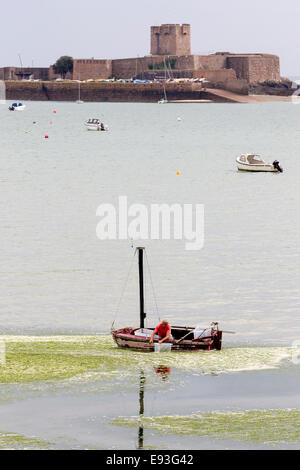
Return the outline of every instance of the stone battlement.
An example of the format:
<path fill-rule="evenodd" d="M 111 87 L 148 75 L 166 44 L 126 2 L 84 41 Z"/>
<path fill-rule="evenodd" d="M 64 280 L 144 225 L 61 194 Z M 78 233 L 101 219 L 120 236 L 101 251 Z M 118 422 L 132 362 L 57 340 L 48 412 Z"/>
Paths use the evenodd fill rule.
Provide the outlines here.
<path fill-rule="evenodd" d="M 160 26 L 151 26 L 151 55 L 191 55 L 191 44 L 190 25 L 188 24 L 178 25 L 180 24 L 164 24 Z"/>

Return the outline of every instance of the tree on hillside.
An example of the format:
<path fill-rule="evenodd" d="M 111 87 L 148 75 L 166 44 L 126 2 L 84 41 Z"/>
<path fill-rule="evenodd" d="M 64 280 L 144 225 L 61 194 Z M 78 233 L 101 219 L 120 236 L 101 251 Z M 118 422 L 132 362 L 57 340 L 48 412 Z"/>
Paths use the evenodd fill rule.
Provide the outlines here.
<path fill-rule="evenodd" d="M 61 76 L 61 78 L 65 78 L 66 74 L 73 71 L 73 58 L 69 56 L 61 56 L 56 62 L 53 66 L 53 71 Z"/>

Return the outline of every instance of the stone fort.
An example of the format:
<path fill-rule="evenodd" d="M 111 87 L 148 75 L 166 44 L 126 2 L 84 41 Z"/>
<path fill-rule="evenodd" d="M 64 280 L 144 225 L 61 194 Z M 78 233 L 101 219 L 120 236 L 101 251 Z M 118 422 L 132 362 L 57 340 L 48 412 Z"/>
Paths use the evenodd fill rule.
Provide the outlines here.
<path fill-rule="evenodd" d="M 199 55 L 191 54 L 191 28 L 189 24 L 165 24 L 158 26 L 151 26 L 151 41 L 150 54 L 143 57 L 110 60 L 80 59 L 74 59 L 73 78 L 78 80 L 95 79 L 101 78 L 105 79 L 113 77 L 126 79 L 135 77 L 144 78 L 162 77 L 164 70 L 168 69 L 168 76 L 175 78 L 197 78 L 204 77 L 214 82 L 238 79 L 243 80 L 250 84 L 262 82 L 269 80 L 280 81 L 280 65 L 278 56 L 267 54 L 240 54 L 225 52 L 219 52 L 209 55 Z"/>
<path fill-rule="evenodd" d="M 226 52 L 218 52 L 208 55 L 201 55 L 191 54 L 191 28 L 189 24 L 163 24 L 159 26 L 151 26 L 151 39 L 150 54 L 142 57 L 119 59 L 74 59 L 73 74 L 68 74 L 67 78 L 78 80 L 118 78 L 116 79 L 126 79 L 139 78 L 143 79 L 160 78 L 206 78 L 212 82 L 218 83 L 231 82 L 242 82 L 248 84 L 260 83 L 267 80 L 280 81 L 280 65 L 278 56 L 260 53 L 252 54 L 241 54 Z M 18 79 L 22 75 L 19 68 L 7 67 L 0 69 L 0 79 Z M 27 70 L 36 78 L 52 80 L 56 76 L 51 65 L 48 69 Z"/>

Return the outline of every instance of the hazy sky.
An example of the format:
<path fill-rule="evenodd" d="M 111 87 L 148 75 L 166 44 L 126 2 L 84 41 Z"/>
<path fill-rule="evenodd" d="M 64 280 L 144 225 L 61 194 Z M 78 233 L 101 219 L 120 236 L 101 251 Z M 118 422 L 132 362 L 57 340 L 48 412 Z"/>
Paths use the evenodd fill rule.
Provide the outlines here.
<path fill-rule="evenodd" d="M 70 55 L 76 58 L 120 58 L 142 56 L 150 53 L 150 26 L 166 23 L 191 23 L 192 43 L 192 54 L 205 54 L 219 51 L 242 52 L 263 52 L 278 54 L 281 60 L 281 72 L 283 76 L 300 75 L 300 53 L 299 40 L 300 0 L 281 1 L 275 0 L 212 0 L 208 1 L 194 0 L 85 0 L 18 0 L 7 2 L 1 0 L 1 22 L 0 35 L 1 41 L 0 66 L 11 65 L 20 65 L 18 54 L 20 54 L 24 66 L 47 66 L 55 61 L 60 55 Z"/>

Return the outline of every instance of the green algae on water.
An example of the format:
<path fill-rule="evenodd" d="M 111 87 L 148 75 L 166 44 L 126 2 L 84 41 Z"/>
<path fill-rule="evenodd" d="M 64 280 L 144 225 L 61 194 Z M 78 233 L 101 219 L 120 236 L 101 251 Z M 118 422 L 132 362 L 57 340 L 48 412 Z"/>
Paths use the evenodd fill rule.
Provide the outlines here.
<path fill-rule="evenodd" d="M 116 375 L 124 377 L 140 367 L 147 368 L 152 368 L 157 365 L 158 360 L 166 366 L 198 374 L 225 373 L 232 373 L 253 370 L 274 369 L 280 367 L 281 361 L 290 358 L 291 354 L 290 348 L 279 347 L 233 348 L 223 349 L 222 351 L 176 352 L 157 354 L 126 350 L 117 347 L 110 336 L 106 335 L 100 336 L 0 336 L 1 340 L 5 343 L 6 355 L 6 364 L 0 364 L 0 383 L 16 383 L 46 380 L 62 380 L 81 375 L 92 375 L 96 373 L 106 379 Z"/>
<path fill-rule="evenodd" d="M 281 443 L 300 443 L 300 410 L 296 409 L 279 409 L 275 410 L 255 410 L 236 412 L 213 412 L 183 416 L 142 417 L 141 419 L 136 417 L 115 419 L 111 422 L 116 425 L 123 426 L 137 427 L 141 425 L 146 429 L 151 429 L 163 434 L 174 434 L 182 436 L 194 436 L 213 437 L 217 439 L 228 439 L 236 441 L 240 441 L 251 442 L 259 444 L 277 445 Z"/>
<path fill-rule="evenodd" d="M 96 337 L 50 337 L 44 338 L 16 337 L 10 338 L 5 339 L 6 347 L 6 362 L 0 366 L 0 383 L 15 383 L 36 381 L 54 379 L 64 379 L 68 378 L 91 371 L 100 369 L 108 371 L 117 366 L 113 360 L 106 360 L 107 349 L 109 346 L 106 342 Z"/>
<path fill-rule="evenodd" d="M 50 447 L 50 443 L 39 439 L 34 437 L 29 438 L 19 434 L 8 432 L 10 433 L 0 432 L 0 449 L 24 450 L 27 449 L 45 449 Z"/>

